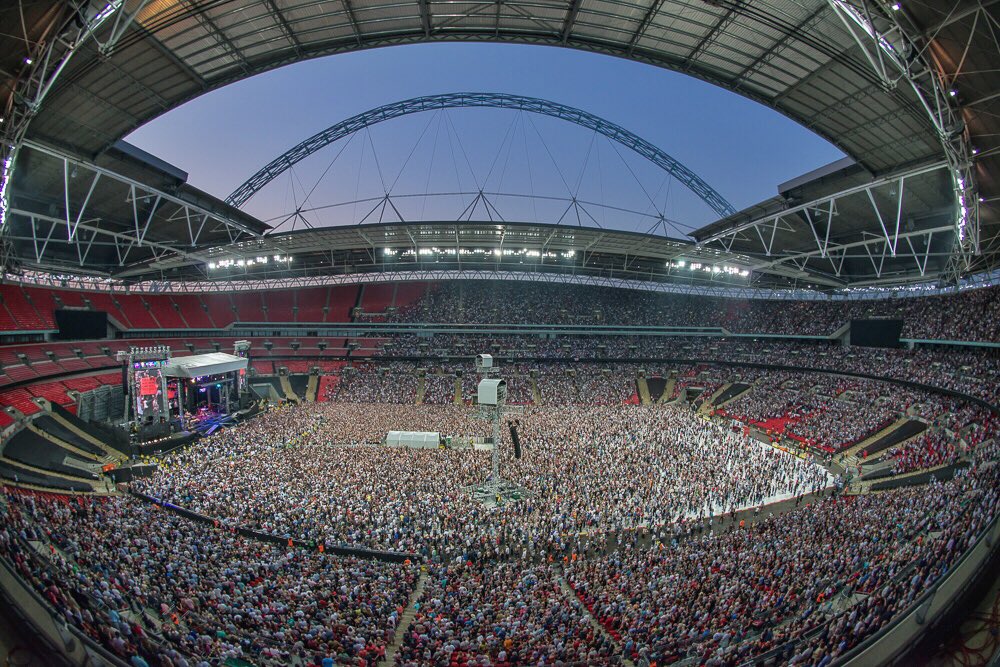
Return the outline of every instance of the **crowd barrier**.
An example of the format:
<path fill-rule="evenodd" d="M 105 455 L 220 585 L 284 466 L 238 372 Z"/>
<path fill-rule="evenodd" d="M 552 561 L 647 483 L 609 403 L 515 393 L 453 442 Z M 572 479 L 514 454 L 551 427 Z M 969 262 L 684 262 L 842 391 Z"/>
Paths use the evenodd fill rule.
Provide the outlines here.
<path fill-rule="evenodd" d="M 153 497 L 131 490 L 129 494 L 136 498 L 155 505 L 197 522 L 214 525 L 222 529 L 230 529 L 242 536 L 267 543 L 286 545 L 314 550 L 318 549 L 319 543 L 280 536 L 258 531 L 243 527 L 232 529 L 224 526 L 217 518 L 210 517 Z M 365 559 L 399 563 L 419 561 L 419 557 L 415 554 L 402 552 L 384 551 L 351 547 L 324 545 L 324 552 L 340 556 L 347 556 Z"/>

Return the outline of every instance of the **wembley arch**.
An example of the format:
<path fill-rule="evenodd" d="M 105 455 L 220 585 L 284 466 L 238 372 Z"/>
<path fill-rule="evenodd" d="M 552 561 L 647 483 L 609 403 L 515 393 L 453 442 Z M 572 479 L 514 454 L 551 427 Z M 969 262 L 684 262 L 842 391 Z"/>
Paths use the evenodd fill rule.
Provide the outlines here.
<path fill-rule="evenodd" d="M 668 172 L 677 179 L 722 217 L 735 213 L 734 207 L 719 193 L 690 169 L 657 146 L 619 125 L 577 108 L 538 98 L 499 93 L 477 93 L 462 92 L 418 97 L 396 102 L 365 111 L 333 125 L 299 143 L 261 168 L 226 198 L 228 204 L 240 207 L 274 179 L 297 163 L 327 146 L 364 128 L 407 115 L 428 111 L 457 108 L 491 108 L 524 111 L 561 119 L 597 132 L 631 150 Z"/>

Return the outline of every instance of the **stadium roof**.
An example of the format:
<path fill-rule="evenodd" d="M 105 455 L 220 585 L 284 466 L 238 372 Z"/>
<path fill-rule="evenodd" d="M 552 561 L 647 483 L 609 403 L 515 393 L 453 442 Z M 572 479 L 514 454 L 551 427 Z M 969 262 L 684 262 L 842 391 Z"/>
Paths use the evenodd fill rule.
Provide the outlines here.
<path fill-rule="evenodd" d="M 803 187 L 716 223 L 695 237 L 701 243 L 763 258 L 778 256 L 801 273 L 852 284 L 916 280 L 949 272 L 946 252 L 959 231 L 945 232 L 959 216 L 954 195 L 955 185 L 978 185 L 965 201 L 982 223 L 982 255 L 972 256 L 954 274 L 995 267 L 998 249 L 996 202 L 1000 188 L 1000 110 L 996 0 L 865 4 L 836 0 L 513 0 L 502 3 L 364 0 L 130 0 L 84 4 L 77 15 L 72 4 L 42 0 L 0 10 L 0 23 L 26 26 L 27 40 L 8 34 L 0 38 L 0 87 L 4 87 L 9 122 L 25 99 L 12 93 L 30 87 L 46 44 L 55 44 L 50 64 L 59 64 L 69 44 L 80 43 L 46 89 L 43 76 L 35 76 L 45 101 L 34 109 L 24 139 L 91 165 L 126 162 L 143 172 L 170 172 L 124 154 L 118 141 L 132 129 L 192 98 L 239 79 L 306 58 L 379 46 L 432 41 L 495 41 L 558 45 L 620 56 L 684 72 L 759 101 L 826 137 L 856 161 L 855 171 L 821 179 L 831 191 L 847 184 L 883 184 L 888 194 L 861 186 L 853 205 Z M 120 193 L 110 194 L 108 177 L 95 184 L 66 185 L 76 163 L 29 149 L 13 180 L 12 205 L 37 217 L 16 216 L 14 251 L 24 266 L 46 268 L 46 261 L 67 271 L 75 254 L 79 270 L 104 274 L 112 251 L 123 269 L 138 261 L 149 265 L 178 252 L 169 240 L 189 234 L 191 248 L 201 249 L 236 238 L 265 239 L 264 226 L 175 178 L 167 193 L 181 202 L 138 192 L 118 219 L 111 210 L 89 222 L 65 207 L 66 191 L 108 207 Z M 70 239 L 53 232 L 55 222 L 40 236 L 32 228 L 45 219 L 65 222 Z M 842 245 L 855 236 L 861 250 L 837 258 L 829 236 Z M 113 249 L 93 240 L 115 224 Z M 208 236 L 196 236 L 198 215 L 206 214 Z M 153 221 L 164 215 L 160 230 L 142 227 L 146 215 Z M 889 267 L 899 254 L 908 254 L 908 266 Z M 816 221 L 825 210 L 831 213 L 827 227 Z M 893 185 L 907 196 L 893 203 Z M 927 165 L 946 165 L 946 169 L 922 172 Z M 855 274 L 866 261 L 874 270 Z M 896 213 L 913 206 L 913 216 Z"/>

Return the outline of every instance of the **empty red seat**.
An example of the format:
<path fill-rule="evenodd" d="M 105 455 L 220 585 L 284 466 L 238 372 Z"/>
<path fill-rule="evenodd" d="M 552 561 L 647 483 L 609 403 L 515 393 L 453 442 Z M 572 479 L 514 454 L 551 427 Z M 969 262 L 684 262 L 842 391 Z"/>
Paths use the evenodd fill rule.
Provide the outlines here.
<path fill-rule="evenodd" d="M 0 315 L 0 329 L 11 331 L 40 331 L 51 330 L 55 327 L 51 323 L 53 315 L 50 311 L 47 319 L 43 317 L 26 297 L 20 285 L 10 284 L 2 284 L 0 288 L 0 299 L 6 312 Z"/>
<path fill-rule="evenodd" d="M 177 305 L 181 316 L 187 324 L 187 328 L 198 329 L 208 329 L 215 328 L 198 295 L 188 294 L 177 294 L 170 297 L 173 303 Z"/>

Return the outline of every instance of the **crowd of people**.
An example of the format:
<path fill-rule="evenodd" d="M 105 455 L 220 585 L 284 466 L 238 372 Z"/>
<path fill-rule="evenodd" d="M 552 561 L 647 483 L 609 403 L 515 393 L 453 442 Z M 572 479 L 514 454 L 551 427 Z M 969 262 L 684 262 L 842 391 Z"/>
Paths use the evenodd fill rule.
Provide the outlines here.
<path fill-rule="evenodd" d="M 995 341 L 1000 325 L 1000 287 L 978 288 L 947 295 L 866 300 L 823 299 L 807 300 L 738 299 L 561 284 L 489 281 L 451 281 L 433 286 L 418 300 L 401 307 L 394 313 L 372 313 L 363 317 L 376 321 L 493 324 L 617 325 L 723 328 L 734 333 L 830 335 L 853 319 L 902 319 L 904 338 L 936 340 Z"/>
<path fill-rule="evenodd" d="M 485 564 L 464 561 L 432 568 L 414 619 L 407 629 L 395 663 L 400 667 L 419 667 L 427 665 L 458 665 L 508 667 L 523 665 L 608 665 L 618 653 L 610 638 L 592 625 L 587 610 L 561 583 L 554 567 L 510 562 Z"/>
<path fill-rule="evenodd" d="M 227 525 L 253 527 L 272 534 L 327 542 L 331 544 L 415 553 L 429 560 L 444 560 L 458 556 L 540 558 L 572 548 L 581 533 L 604 534 L 726 512 L 828 487 L 833 481 L 820 466 L 778 452 L 729 429 L 702 420 L 685 408 L 668 406 L 608 405 L 537 407 L 517 416 L 524 457 L 514 457 L 505 427 L 501 447 L 503 477 L 525 491 L 525 501 L 487 507 L 467 491 L 490 476 L 489 452 L 477 448 L 413 449 L 358 444 L 380 442 L 389 430 L 437 431 L 458 443 L 486 435 L 490 427 L 467 406 L 410 406 L 325 403 L 285 409 L 285 419 L 299 419 L 299 433 L 289 442 L 261 442 L 255 434 L 240 440 L 238 427 L 222 437 L 203 439 L 195 448 L 167 457 L 154 476 L 134 483 L 145 493 L 220 519 Z"/>
<path fill-rule="evenodd" d="M 894 474 L 901 474 L 921 469 L 931 468 L 952 463 L 958 459 L 960 450 L 954 435 L 942 430 L 934 430 L 896 447 L 891 448 L 886 455 L 891 462 L 891 469 Z"/>
<path fill-rule="evenodd" d="M 63 619 L 137 667 L 204 667 L 214 660 L 241 659 L 259 665 L 375 665 L 396 645 L 394 665 L 599 665 L 631 660 L 639 664 L 669 664 L 688 658 L 703 664 L 734 665 L 769 652 L 782 664 L 821 666 L 847 653 L 913 604 L 975 541 L 1000 510 L 1000 468 L 994 464 L 1000 447 L 994 442 L 972 452 L 970 467 L 951 480 L 869 496 L 820 495 L 810 502 L 747 521 L 706 516 L 683 517 L 647 531 L 651 540 L 615 533 L 614 548 L 571 545 L 554 559 L 468 553 L 426 565 L 384 563 L 242 538 L 224 524 L 195 523 L 166 509 L 127 497 L 73 498 L 9 491 L 5 497 L 0 552 Z M 411 621 L 402 627 L 403 611 L 412 603 Z M 422 592 L 412 599 L 422 576 Z"/>
<path fill-rule="evenodd" d="M 649 551 L 627 550 L 570 563 L 567 578 L 597 619 L 624 644 L 627 655 L 664 665 L 692 656 L 701 664 L 732 665 L 774 649 L 781 664 L 824 666 L 872 634 L 940 578 L 997 514 L 1000 497 L 1000 476 L 996 465 L 981 465 L 985 457 L 968 473 L 948 482 L 868 496 L 828 498 L 805 508 L 767 518 L 745 528 L 722 533 L 692 531 L 687 540 L 676 540 Z M 853 593 L 859 593 L 860 603 L 849 604 Z"/>
<path fill-rule="evenodd" d="M 943 350 L 875 350 L 819 344 L 676 338 L 490 336 L 403 338 L 384 348 L 384 360 L 347 363 L 317 402 L 280 406 L 161 458 L 152 477 L 134 480 L 130 489 L 204 515 L 201 523 L 131 496 L 73 498 L 8 490 L 3 499 L 0 553 L 62 618 L 135 667 L 203 667 L 232 658 L 270 665 L 374 667 L 393 645 L 396 667 L 513 667 L 520 665 L 669 664 L 683 660 L 722 667 L 770 652 L 784 665 L 824 667 L 877 632 L 945 574 L 1000 510 L 999 423 L 989 408 L 957 398 L 870 379 L 752 366 L 756 364 L 856 372 L 934 385 L 994 401 L 1000 396 L 1000 362 L 995 357 Z M 843 450 L 905 415 L 928 422 L 928 431 L 882 455 L 895 475 L 963 460 L 955 478 L 873 495 L 841 496 L 842 480 L 807 456 L 799 457 L 757 441 L 744 429 L 685 403 L 640 405 L 638 377 L 656 377 L 665 401 L 688 396 L 697 407 L 729 383 L 747 389 L 723 408 L 743 422 L 781 421 L 786 435 L 819 448 Z M 585 309 L 570 290 L 555 296 L 543 286 L 517 287 L 524 322 L 595 323 L 717 322 L 751 331 L 761 317 L 757 303 L 721 305 L 677 298 L 589 291 Z M 392 359 L 481 352 L 480 341 L 515 360 L 503 365 L 522 452 L 516 456 L 506 422 L 499 443 L 489 443 L 493 428 L 470 403 L 480 378 L 468 363 Z M 438 312 L 442 321 L 503 322 L 512 308 L 488 302 L 479 284 L 455 284 L 437 291 L 398 318 L 416 320 Z M 808 302 L 791 302 L 763 327 L 826 331 L 871 306 L 843 305 L 820 312 Z M 519 497 L 484 500 L 472 492 L 490 477 L 492 446 L 499 446 L 500 472 Z M 981 311 L 982 322 L 963 330 L 976 337 L 996 330 L 996 314 L 981 290 L 952 298 Z M 439 433 L 438 448 L 390 447 L 384 443 L 390 430 Z M 339 547 L 400 554 L 399 564 L 336 554 Z M 946 316 L 925 324 L 938 336 L 954 330 Z M 241 537 L 240 527 L 268 534 L 273 542 Z M 891 312 L 909 322 L 904 305 Z"/>
<path fill-rule="evenodd" d="M 552 362 L 534 364 L 516 363 L 503 367 L 511 404 L 555 406 L 639 404 L 638 377 L 673 378 L 669 396 L 649 396 L 654 401 L 674 401 L 684 392 L 697 408 L 725 385 L 733 386 L 730 394 L 717 396 L 720 406 L 714 413 L 746 423 L 761 425 L 773 433 L 785 436 L 813 449 L 833 454 L 846 449 L 909 415 L 932 421 L 944 416 L 953 421 L 965 416 L 964 427 L 981 423 L 990 413 L 985 408 L 927 391 L 873 379 L 749 366 L 711 364 Z M 423 370 L 417 361 L 383 363 L 362 362 L 342 375 L 344 379 L 330 390 L 324 400 L 354 404 L 374 402 L 408 404 L 418 401 L 418 387 L 423 384 L 423 404 L 441 405 L 462 404 L 473 404 L 480 376 L 456 363 Z M 396 419 L 395 412 L 374 420 L 381 427 Z M 456 434 L 454 420 L 442 422 L 443 433 Z M 457 413 L 428 411 L 429 416 L 451 417 Z M 344 442 L 378 442 L 350 436 Z"/>
<path fill-rule="evenodd" d="M 290 548 L 247 539 L 129 497 L 65 498 L 12 492 L 7 495 L 3 526 L 0 530 L 0 552 L 57 611 L 63 620 L 78 627 L 118 657 L 136 666 L 195 667 L 236 657 L 260 665 L 317 665 L 330 658 L 338 665 L 374 667 L 395 635 L 396 626 L 413 590 L 417 576 L 416 568 L 345 557 L 330 557 L 313 550 Z"/>
<path fill-rule="evenodd" d="M 437 335 L 429 340 L 403 334 L 392 338 L 395 343 L 379 351 L 380 358 L 471 358 L 480 352 L 490 352 L 507 363 L 523 363 L 528 360 L 607 361 L 630 361 L 661 365 L 664 360 L 675 360 L 679 363 L 718 362 L 788 366 L 828 371 L 857 373 L 930 385 L 964 393 L 992 402 L 1000 401 L 1000 356 L 988 350 L 970 352 L 966 349 L 947 347 L 913 349 L 846 347 L 835 341 L 796 342 L 739 338 L 706 338 L 647 336 L 562 336 L 548 339 L 530 335 L 516 336 Z M 993 340 L 1000 338 L 999 331 L 993 334 Z M 428 345 L 425 349 L 417 341 Z"/>

